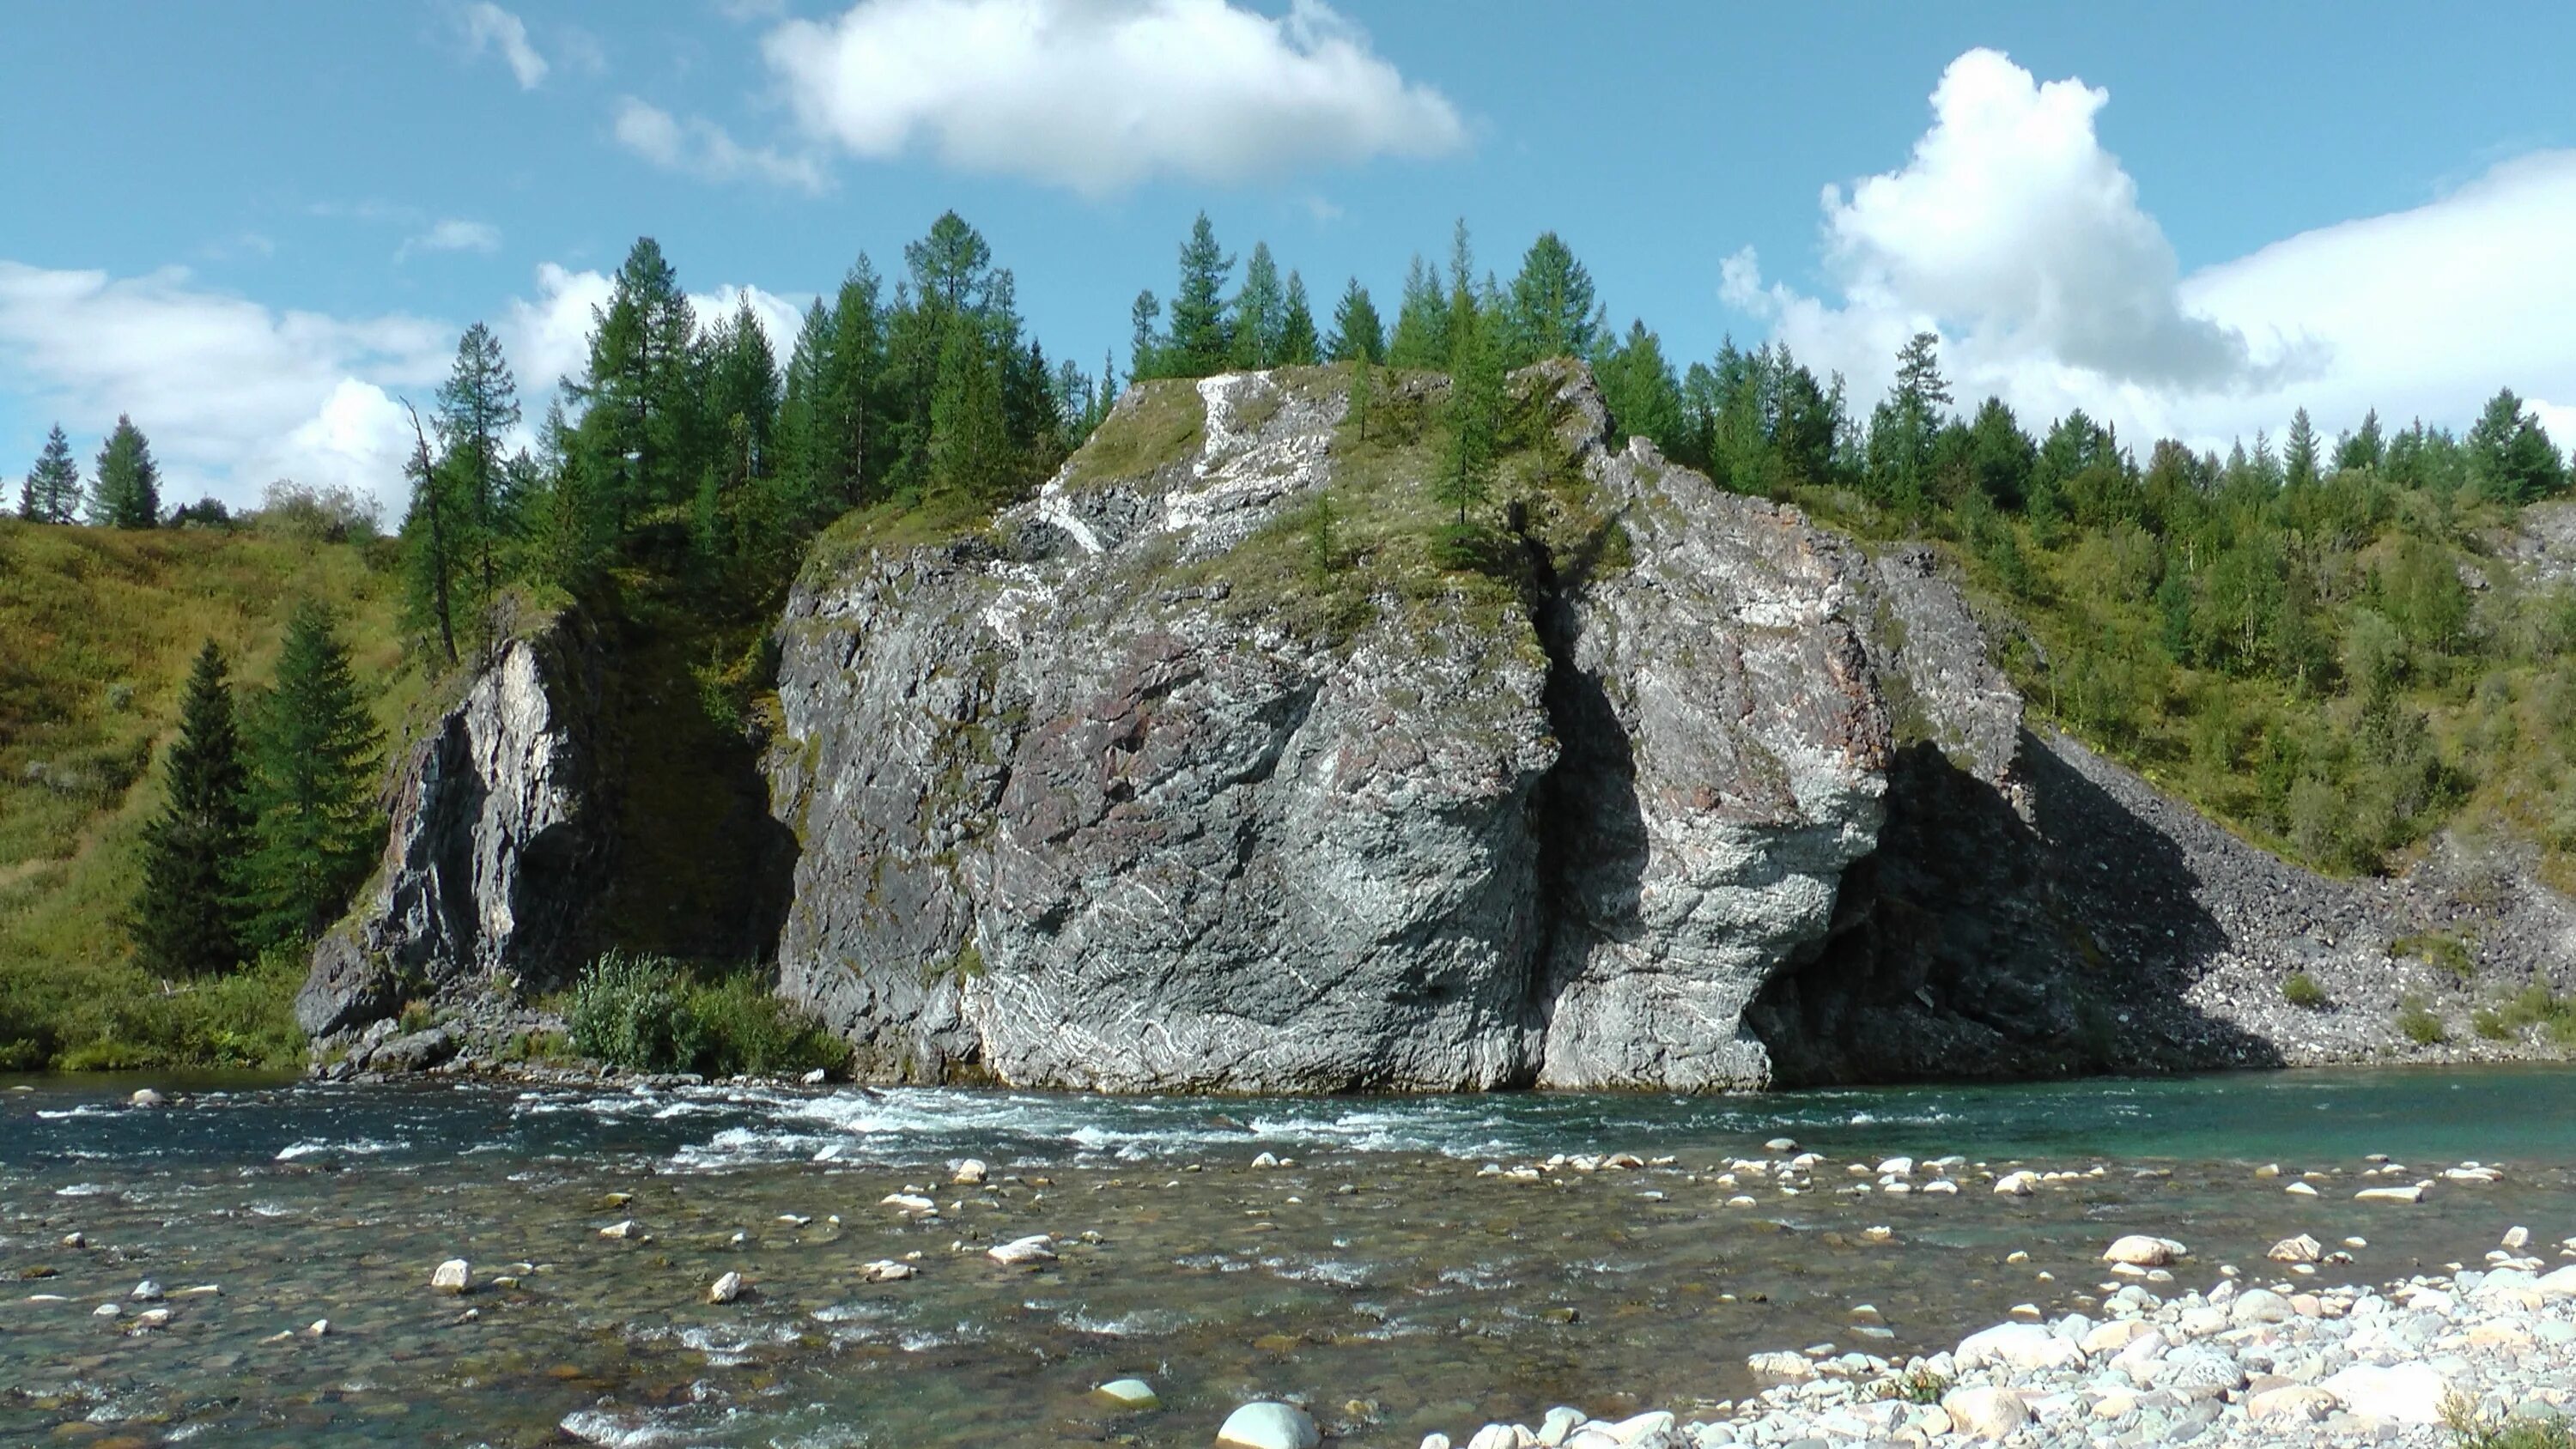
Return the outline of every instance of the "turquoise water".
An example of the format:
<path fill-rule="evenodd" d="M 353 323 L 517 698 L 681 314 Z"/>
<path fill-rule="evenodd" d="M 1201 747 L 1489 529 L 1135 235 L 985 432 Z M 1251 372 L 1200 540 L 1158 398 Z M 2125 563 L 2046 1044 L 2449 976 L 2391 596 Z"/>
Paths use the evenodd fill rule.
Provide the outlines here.
<path fill-rule="evenodd" d="M 1896 1355 L 1934 1350 L 2026 1301 L 2062 1312 L 2100 1292 L 2100 1246 L 2125 1230 L 2183 1237 L 2202 1278 L 2292 1232 L 2367 1239 L 2348 1276 L 2376 1281 L 2479 1256 L 2513 1222 L 2551 1243 L 2576 1229 L 2576 1073 L 2505 1070 L 2308 1073 L 1693 1099 L 1640 1096 L 1142 1100 L 942 1091 L 355 1086 L 159 1080 L 171 1107 L 126 1106 L 140 1078 L 26 1081 L 0 1099 L 0 1343 L 0 1441 L 128 1444 L 1204 1445 L 1231 1404 L 1262 1395 L 1302 1397 L 1345 1445 L 1395 1445 L 1571 1400 L 1599 1413 L 1733 1396 L 1745 1353 L 1829 1341 Z M 1898 1153 L 2093 1171 L 2027 1199 L 1999 1198 L 1967 1167 L 1957 1196 L 1860 1194 L 1842 1166 Z M 2420 1207 L 2354 1204 L 2367 1153 L 2392 1154 L 2422 1176 L 2467 1158 L 2506 1166 L 2495 1186 L 2440 1185 Z M 1805 1194 L 1718 1176 L 1780 1134 L 1837 1159 Z M 1669 1165 L 1514 1182 L 1483 1167 L 1620 1150 Z M 1132 1373 L 1154 1381 L 1167 1407 L 1128 1416 L 1086 1402 L 1093 1384 Z M 981 1248 L 1038 1231 L 1058 1237 L 1061 1259 L 1032 1273 L 992 1265 Z M 167 1300 L 169 1326 L 133 1332 L 142 1278 L 221 1292 Z M 431 1267 L 459 1255 L 474 1263 L 478 1289 L 460 1300 L 428 1292 Z M 2318 1198 L 2294 1200 L 2251 1168 L 2320 1173 Z M 910 1220 L 879 1201 L 905 1188 L 935 1195 L 939 1220 Z M 706 1304 L 705 1285 L 734 1270 L 759 1287 L 744 1303 Z M 1892 1339 L 1854 1339 L 1849 1310 L 1866 1301 L 1887 1314 Z M 971 1155 L 993 1164 L 983 1190 L 948 1185 L 950 1163 Z M 864 1264 L 906 1260 L 913 1280 L 870 1284 Z M 638 1238 L 599 1236 L 629 1218 Z"/>

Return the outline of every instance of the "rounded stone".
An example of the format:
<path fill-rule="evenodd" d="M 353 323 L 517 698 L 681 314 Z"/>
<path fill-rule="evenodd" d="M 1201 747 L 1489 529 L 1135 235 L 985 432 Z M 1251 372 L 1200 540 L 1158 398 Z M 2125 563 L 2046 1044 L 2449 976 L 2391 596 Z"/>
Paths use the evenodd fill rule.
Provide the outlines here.
<path fill-rule="evenodd" d="M 1263 1401 L 1245 1404 L 1229 1414 L 1214 1440 L 1220 1449 L 1320 1449 L 1320 1435 L 1312 1419 L 1304 1411 L 1283 1403 Z"/>

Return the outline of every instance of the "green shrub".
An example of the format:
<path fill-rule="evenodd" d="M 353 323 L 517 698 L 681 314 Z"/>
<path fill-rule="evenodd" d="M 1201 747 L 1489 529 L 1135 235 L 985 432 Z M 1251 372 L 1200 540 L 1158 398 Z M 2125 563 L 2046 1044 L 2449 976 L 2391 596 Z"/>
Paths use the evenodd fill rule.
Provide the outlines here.
<path fill-rule="evenodd" d="M 2459 979 L 2466 980 L 2475 974 L 2475 959 L 2468 943 L 2456 935 L 2435 932 L 2403 936 L 2392 942 L 2389 949 L 2392 955 L 2415 957 L 2445 970 Z"/>
<path fill-rule="evenodd" d="M 680 968 L 668 959 L 611 951 L 597 959 L 577 984 L 568 1023 L 572 1045 L 581 1055 L 631 1070 L 662 1072 L 690 1071 L 705 1045 L 684 1003 Z"/>
<path fill-rule="evenodd" d="M 2493 1040 L 2511 1040 L 2528 1027 L 2540 1026 L 2555 1043 L 2576 1046 L 2576 998 L 2558 996 L 2545 982 L 2534 981 L 2495 1008 L 2478 1010 L 2471 1018 L 2478 1035 Z"/>
<path fill-rule="evenodd" d="M 1919 1366 L 1892 1380 L 1887 1381 L 1884 1396 L 1915 1404 L 1937 1404 L 1952 1386 L 1953 1381 L 1927 1368 Z"/>
<path fill-rule="evenodd" d="M 568 1018 L 570 1048 L 578 1054 L 627 1069 L 650 1072 L 695 1072 L 710 1076 L 756 1073 L 786 1074 L 845 1065 L 849 1049 L 812 1020 L 775 996 L 765 975 L 737 970 L 701 979 L 666 958 L 614 951 L 599 958 L 576 985 Z"/>
<path fill-rule="evenodd" d="M 2281 988 L 2283 999 L 2292 1006 L 2308 1010 L 2321 1010 L 2331 1005 L 2330 998 L 2321 985 L 2304 970 L 2293 972 L 2283 983 Z"/>
<path fill-rule="evenodd" d="M 2443 1422 L 2456 1449 L 2576 1449 L 2576 1427 L 2564 1416 L 2531 1417 L 2512 1415 L 2499 1422 L 2483 1419 L 2466 1396 L 2455 1393 L 2448 1396 L 2443 1407 Z"/>
<path fill-rule="evenodd" d="M 2396 1019 L 2397 1026 L 2409 1041 L 2419 1046 L 2439 1045 L 2447 1040 L 2447 1030 L 2439 1017 L 2430 1011 L 2426 1003 L 2419 997 L 2409 996 L 2402 1001 Z"/>

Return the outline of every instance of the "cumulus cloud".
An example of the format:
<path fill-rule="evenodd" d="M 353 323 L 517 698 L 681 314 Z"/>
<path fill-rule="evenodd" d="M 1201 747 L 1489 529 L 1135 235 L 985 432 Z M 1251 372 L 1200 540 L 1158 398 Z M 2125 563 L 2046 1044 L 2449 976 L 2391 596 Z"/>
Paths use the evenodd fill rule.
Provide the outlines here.
<path fill-rule="evenodd" d="M 1104 196 L 1156 177 L 1231 183 L 1384 156 L 1427 157 L 1454 151 L 1466 142 L 1466 129 L 1453 105 L 1434 88 L 1408 81 L 1323 0 L 1293 0 L 1285 17 L 1272 18 L 1221 0 L 863 0 L 834 20 L 791 20 L 770 32 L 763 48 L 800 121 L 812 135 L 862 157 L 885 160 L 919 149 L 958 169 L 1012 175 Z"/>
<path fill-rule="evenodd" d="M 237 504 L 254 502 L 261 486 L 275 478 L 350 486 L 400 504 L 402 449 L 383 421 L 400 415 L 390 393 L 430 386 L 442 375 L 455 334 L 442 324 L 402 315 L 349 319 L 269 307 L 198 287 L 182 268 L 120 279 L 102 271 L 48 270 L 0 260 L 0 379 L 46 415 L 89 437 L 103 433 L 119 413 L 130 413 L 148 435 L 167 474 L 165 495 L 183 500 L 207 492 Z"/>
<path fill-rule="evenodd" d="M 2245 257 L 2186 275 L 2131 179 L 2094 129 L 2109 94 L 2073 79 L 2043 83 L 1999 53 L 1977 49 L 1951 63 L 1932 95 L 1933 122 L 1900 169 L 1823 191 L 1822 257 L 1835 288 L 1823 297 L 1765 281 L 1750 248 L 1722 263 L 1722 295 L 1757 316 L 1810 365 L 1843 372 L 1866 399 L 1890 382 L 1896 348 L 1919 329 L 1942 334 L 1944 366 L 1962 402 L 2000 394 L 2034 424 L 2080 407 L 2136 440 L 2173 435 L 2207 446 L 2265 427 L 2277 433 L 2302 405 L 2331 433 L 2376 406 L 2385 419 L 2461 423 L 2502 383 L 2539 398 L 2545 419 L 2576 399 L 2576 352 L 2561 345 L 2576 325 L 2576 281 L 2556 241 L 2576 225 L 2576 153 L 2545 153 L 2505 164 L 2473 184 L 2418 208 L 2305 232 Z"/>
<path fill-rule="evenodd" d="M 522 90 L 534 89 L 542 83 L 551 67 L 530 41 L 526 25 L 518 16 L 486 0 L 466 6 L 459 17 L 469 48 L 475 56 L 496 51 L 511 70 Z"/>
<path fill-rule="evenodd" d="M 486 254 L 496 252 L 501 244 L 501 231 L 493 224 L 457 219 L 444 219 L 422 232 L 405 240 L 397 250 L 395 258 L 398 263 L 414 254 L 469 251 Z"/>
<path fill-rule="evenodd" d="M 818 193 L 829 184 L 821 166 L 813 157 L 740 144 L 723 127 L 699 117 L 682 119 L 631 96 L 620 99 L 614 119 L 614 135 L 622 146 L 658 166 L 711 181 L 753 180 Z"/>
<path fill-rule="evenodd" d="M 120 413 L 129 413 L 150 438 L 166 474 L 165 497 L 183 502 L 208 493 L 235 505 L 253 504 L 266 483 L 278 479 L 349 487 L 382 500 L 388 517 L 399 517 L 408 495 L 402 469 L 412 444 L 402 396 L 425 409 L 449 369 L 461 324 L 402 315 L 350 318 L 269 307 L 201 287 L 181 268 L 121 279 L 100 271 L 48 270 L 0 260 L 0 389 L 25 399 L 33 419 L 59 420 L 90 449 Z M 562 376 L 581 371 L 594 312 L 611 295 L 610 277 L 548 263 L 537 270 L 534 296 L 508 299 L 492 317 L 521 388 L 527 442 Z M 731 284 L 690 298 L 703 325 L 728 316 L 747 298 L 783 365 L 808 298 Z"/>

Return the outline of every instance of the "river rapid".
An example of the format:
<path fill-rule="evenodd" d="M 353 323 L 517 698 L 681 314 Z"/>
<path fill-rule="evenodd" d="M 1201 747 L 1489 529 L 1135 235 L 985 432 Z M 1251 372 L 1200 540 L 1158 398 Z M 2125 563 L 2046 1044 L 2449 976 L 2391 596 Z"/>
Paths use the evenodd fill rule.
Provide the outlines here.
<path fill-rule="evenodd" d="M 1537 1418 L 1561 1401 L 1601 1414 L 1712 1403 L 1747 1392 L 1746 1355 L 1830 1343 L 1902 1361 L 2031 1304 L 2052 1315 L 2090 1307 L 2106 1292 L 2102 1247 L 2130 1231 L 2185 1240 L 2192 1285 L 2292 1234 L 2365 1241 L 2334 1281 L 2380 1282 L 2478 1259 L 2512 1223 L 2551 1243 L 2576 1232 L 2576 1074 L 2555 1069 L 2285 1073 L 2016 1086 L 1812 1091 L 1747 1098 L 1533 1095 L 1390 1099 L 1107 1099 L 1054 1094 L 754 1086 L 310 1085 L 213 1080 L 23 1079 L 0 1103 L 0 1442 L 61 1445 L 1205 1445 L 1234 1404 L 1281 1397 L 1307 1405 L 1335 1444 L 1415 1446 L 1427 1431 Z M 1783 1136 L 1822 1156 L 1795 1191 L 1742 1165 Z M 1136 1413 L 1095 1402 L 1097 1384 L 1146 1378 L 1162 1406 Z M 2435 1179 L 2415 1205 L 2354 1202 L 2361 1185 Z M 1054 1260 L 1005 1268 L 986 1249 L 1047 1233 Z M 1994 1180 L 2021 1167 L 2065 1175 L 2022 1197 L 1996 1194 Z M 469 1292 L 433 1292 L 431 1273 L 449 1258 L 470 1263 Z M 1875 1165 L 1900 1154 L 1921 1164 L 1891 1193 Z M 2493 1183 L 2442 1178 L 2467 1159 L 2504 1169 Z M 707 1301 L 724 1273 L 750 1285 L 734 1303 Z M 952 1181 L 967 1158 L 989 1164 L 980 1186 Z M 131 1105 L 146 1084 L 169 1104 Z"/>

